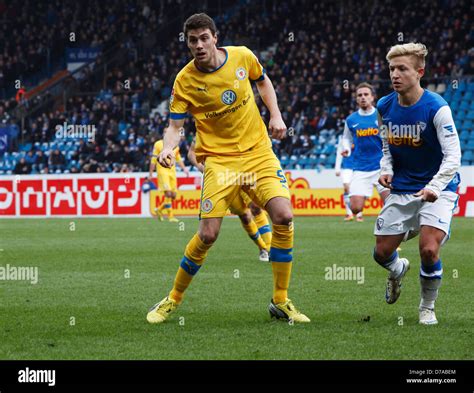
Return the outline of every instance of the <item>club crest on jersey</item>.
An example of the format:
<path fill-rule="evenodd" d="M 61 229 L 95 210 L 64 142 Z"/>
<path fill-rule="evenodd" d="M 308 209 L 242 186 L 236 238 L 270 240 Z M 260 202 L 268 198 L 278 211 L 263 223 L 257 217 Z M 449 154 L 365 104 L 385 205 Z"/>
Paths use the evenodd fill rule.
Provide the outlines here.
<path fill-rule="evenodd" d="M 381 230 L 383 226 L 384 222 L 384 219 L 380 218 L 378 218 L 376 222 L 377 228 L 379 230 Z"/>
<path fill-rule="evenodd" d="M 417 121 L 416 124 L 417 130 L 418 130 L 420 134 L 425 131 L 427 125 L 426 123 L 421 121 Z"/>
<path fill-rule="evenodd" d="M 246 70 L 244 68 L 240 67 L 236 70 L 236 77 L 240 80 L 241 80 L 245 79 L 246 75 Z"/>
<path fill-rule="evenodd" d="M 213 205 L 210 199 L 207 199 L 202 202 L 201 210 L 206 213 L 210 212 L 212 210 L 213 206 Z"/>
<path fill-rule="evenodd" d="M 227 90 L 223 92 L 221 96 L 221 100 L 224 104 L 229 105 L 233 104 L 236 100 L 237 97 L 235 92 L 231 90 Z"/>

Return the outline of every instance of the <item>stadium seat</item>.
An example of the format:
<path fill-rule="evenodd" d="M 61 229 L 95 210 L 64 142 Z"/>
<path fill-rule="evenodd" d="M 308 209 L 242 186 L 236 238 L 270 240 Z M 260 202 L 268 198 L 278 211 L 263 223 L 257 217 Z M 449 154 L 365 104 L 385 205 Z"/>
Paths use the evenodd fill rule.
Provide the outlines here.
<path fill-rule="evenodd" d="M 474 139 L 469 139 L 467 143 L 463 148 L 463 150 L 468 151 L 474 151 Z"/>
<path fill-rule="evenodd" d="M 470 160 L 474 159 L 474 154 L 472 150 L 467 150 L 466 152 L 465 150 L 462 156 L 462 160 L 470 161 Z"/>

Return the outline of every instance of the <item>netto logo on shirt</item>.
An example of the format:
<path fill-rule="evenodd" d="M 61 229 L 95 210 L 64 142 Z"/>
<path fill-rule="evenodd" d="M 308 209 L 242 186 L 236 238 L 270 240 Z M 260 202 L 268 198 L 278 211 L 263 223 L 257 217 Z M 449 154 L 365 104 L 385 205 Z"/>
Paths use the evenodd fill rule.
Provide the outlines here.
<path fill-rule="evenodd" d="M 358 129 L 356 132 L 357 137 L 365 137 L 374 136 L 379 134 L 379 132 L 378 128 L 368 127 L 370 128 L 364 129 Z"/>
<path fill-rule="evenodd" d="M 229 105 L 233 104 L 236 100 L 237 97 L 235 92 L 231 90 L 227 90 L 223 92 L 221 96 L 221 99 L 224 104 Z"/>

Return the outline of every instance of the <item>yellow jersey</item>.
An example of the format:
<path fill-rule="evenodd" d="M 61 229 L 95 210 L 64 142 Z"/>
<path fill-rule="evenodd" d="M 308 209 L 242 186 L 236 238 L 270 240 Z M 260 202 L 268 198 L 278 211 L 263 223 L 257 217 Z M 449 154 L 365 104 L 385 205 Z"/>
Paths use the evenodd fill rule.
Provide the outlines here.
<path fill-rule="evenodd" d="M 228 46 L 217 49 L 225 52 L 226 56 L 224 63 L 215 70 L 208 72 L 199 69 L 192 59 L 178 74 L 175 80 L 170 100 L 170 119 L 184 119 L 188 112 L 194 117 L 197 131 L 195 152 L 199 162 L 207 156 L 236 156 L 253 149 L 257 146 L 271 147 L 271 142 L 255 101 L 251 81 L 263 81 L 265 71 L 252 51 L 243 46 Z"/>
<path fill-rule="evenodd" d="M 158 157 L 161 152 L 163 149 L 163 140 L 159 140 L 154 143 L 154 144 L 152 157 L 151 162 L 156 165 L 156 170 L 167 170 L 174 169 L 174 165 L 172 168 L 166 168 L 160 165 L 158 161 Z M 176 160 L 176 162 L 181 162 L 182 160 L 179 150 L 179 147 L 177 147 L 173 150 Z"/>

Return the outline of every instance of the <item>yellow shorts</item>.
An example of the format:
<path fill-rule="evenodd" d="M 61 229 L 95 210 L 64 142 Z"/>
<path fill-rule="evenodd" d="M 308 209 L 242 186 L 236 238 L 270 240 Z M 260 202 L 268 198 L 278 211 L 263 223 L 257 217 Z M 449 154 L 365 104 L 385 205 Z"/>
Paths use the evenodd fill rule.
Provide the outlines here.
<path fill-rule="evenodd" d="M 241 189 L 240 189 L 237 195 L 232 202 L 229 208 L 232 214 L 234 214 L 240 216 L 244 214 L 248 209 L 249 205 L 252 201 L 247 193 Z"/>
<path fill-rule="evenodd" d="M 172 170 L 165 170 L 163 169 L 157 170 L 158 186 L 160 191 L 166 191 L 177 192 L 177 182 L 176 173 L 174 168 L 170 169 Z"/>
<path fill-rule="evenodd" d="M 228 209 L 243 187 L 248 191 L 254 201 L 260 206 L 264 208 L 269 200 L 276 197 L 283 197 L 290 200 L 290 194 L 287 182 L 279 161 L 269 146 L 235 156 L 211 156 L 206 158 L 203 185 L 201 196 L 201 205 L 200 218 L 209 218 L 224 217 Z"/>

